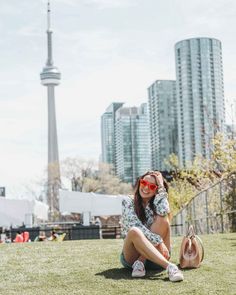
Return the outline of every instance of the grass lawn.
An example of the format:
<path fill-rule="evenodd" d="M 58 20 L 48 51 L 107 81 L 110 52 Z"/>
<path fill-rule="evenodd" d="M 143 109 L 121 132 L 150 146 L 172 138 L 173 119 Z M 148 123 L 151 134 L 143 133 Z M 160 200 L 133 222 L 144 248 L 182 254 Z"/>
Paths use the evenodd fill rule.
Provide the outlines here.
<path fill-rule="evenodd" d="M 48 242 L 44 243 L 10 244 L 0 244 L 0 295 L 5 294 L 9 295 L 14 294 L 21 295 L 36 294 L 103 294 L 162 294 L 166 295 L 185 294 L 197 294 L 201 295 L 208 294 L 221 294 L 225 295 L 232 294 L 236 294 L 236 234 L 217 234 L 201 236 L 205 247 L 205 258 L 202 265 L 199 269 L 184 271 L 185 280 L 183 282 L 173 283 L 169 281 L 165 272 L 160 272 L 148 271 L 145 279 L 132 279 L 130 271 L 123 269 L 119 262 L 119 255 L 122 248 L 123 240 L 93 240 L 65 241 L 61 243 Z M 178 264 L 178 251 L 181 242 L 181 238 L 173 238 L 173 248 L 172 261 Z"/>

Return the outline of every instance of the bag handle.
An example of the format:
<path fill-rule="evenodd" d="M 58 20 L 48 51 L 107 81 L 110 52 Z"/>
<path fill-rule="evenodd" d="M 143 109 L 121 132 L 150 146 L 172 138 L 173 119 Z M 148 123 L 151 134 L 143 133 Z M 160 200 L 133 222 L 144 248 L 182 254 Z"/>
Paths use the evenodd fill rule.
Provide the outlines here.
<path fill-rule="evenodd" d="M 188 238 L 192 237 L 195 237 L 195 232 L 192 224 L 191 226 L 190 224 L 186 237 L 190 237 Z"/>
<path fill-rule="evenodd" d="M 204 256 L 204 250 L 203 243 L 200 237 L 197 235 L 195 233 L 193 225 L 190 225 L 188 231 L 188 232 L 186 236 L 187 238 L 191 239 L 192 237 L 196 238 L 200 245 L 202 249 L 202 256 L 201 261 L 203 260 Z"/>
<path fill-rule="evenodd" d="M 202 254 L 201 263 L 204 257 L 204 250 L 203 243 L 201 239 L 198 235 L 195 235 L 196 240 L 197 239 L 201 246 L 202 250 Z"/>

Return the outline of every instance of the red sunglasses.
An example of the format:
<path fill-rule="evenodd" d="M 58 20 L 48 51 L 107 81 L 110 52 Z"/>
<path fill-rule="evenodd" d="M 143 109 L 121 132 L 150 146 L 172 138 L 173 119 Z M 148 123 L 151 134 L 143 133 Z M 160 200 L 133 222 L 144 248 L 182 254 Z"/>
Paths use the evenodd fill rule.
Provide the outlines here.
<path fill-rule="evenodd" d="M 153 183 L 151 183 L 143 179 L 140 179 L 140 185 L 143 186 L 148 186 L 149 189 L 153 191 L 157 190 L 158 186 Z"/>

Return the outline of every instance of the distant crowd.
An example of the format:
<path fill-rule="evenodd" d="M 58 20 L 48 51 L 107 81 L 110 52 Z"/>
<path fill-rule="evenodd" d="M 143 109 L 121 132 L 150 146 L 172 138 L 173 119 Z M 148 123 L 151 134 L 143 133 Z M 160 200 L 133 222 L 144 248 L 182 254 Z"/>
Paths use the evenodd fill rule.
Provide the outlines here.
<path fill-rule="evenodd" d="M 30 235 L 28 231 L 17 231 L 15 238 L 8 237 L 6 233 L 2 233 L 0 237 L 0 243 L 21 243 L 32 242 L 30 238 Z M 66 233 L 57 233 L 57 232 L 53 230 L 50 235 L 51 236 L 47 237 L 44 231 L 40 231 L 39 235 L 33 240 L 33 242 L 37 242 L 56 241 L 63 241 L 66 235 Z"/>

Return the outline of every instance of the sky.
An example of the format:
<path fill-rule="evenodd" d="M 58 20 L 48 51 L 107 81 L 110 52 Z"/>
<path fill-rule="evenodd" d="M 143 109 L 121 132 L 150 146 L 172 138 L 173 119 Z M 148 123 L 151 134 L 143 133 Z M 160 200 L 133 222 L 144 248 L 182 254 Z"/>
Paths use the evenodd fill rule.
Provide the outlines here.
<path fill-rule="evenodd" d="M 58 67 L 62 75 L 61 84 L 55 91 L 58 140 L 60 161 L 70 157 L 98 161 L 101 151 L 100 118 L 111 102 L 124 102 L 126 106 L 138 106 L 147 100 L 147 88 L 157 79 L 175 79 L 175 65 L 174 46 L 177 41 L 195 37 L 210 37 L 219 39 L 222 43 L 226 110 L 226 119 L 228 123 L 236 122 L 236 115 L 232 106 L 236 98 L 236 85 L 235 81 L 236 65 L 236 4 L 234 0 L 51 0 L 51 25 L 53 32 L 53 55 L 54 65 Z M 44 177 L 47 164 L 47 89 L 41 85 L 39 75 L 45 65 L 47 54 L 46 39 L 47 17 L 47 0 L 0 0 L 0 162 L 0 187 L 6 187 L 6 195 L 10 198 L 30 198 L 32 187 Z"/>

